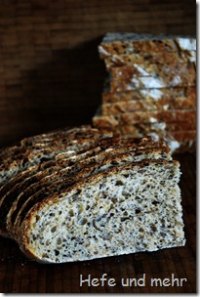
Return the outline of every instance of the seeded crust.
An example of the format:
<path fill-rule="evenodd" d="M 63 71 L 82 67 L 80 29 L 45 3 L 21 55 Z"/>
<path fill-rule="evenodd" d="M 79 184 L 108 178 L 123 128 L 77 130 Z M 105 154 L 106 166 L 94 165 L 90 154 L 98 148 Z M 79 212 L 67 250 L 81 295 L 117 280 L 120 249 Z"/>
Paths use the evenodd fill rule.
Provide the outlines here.
<path fill-rule="evenodd" d="M 133 160 L 137 161 L 143 158 L 152 158 L 157 159 L 162 157 L 163 158 L 170 159 L 169 150 L 165 151 L 164 149 L 159 148 L 155 148 L 135 149 L 130 147 L 130 148 L 123 151 L 123 149 L 115 150 L 101 153 L 95 157 L 89 159 L 81 162 L 75 165 L 70 168 L 66 168 L 58 171 L 54 174 L 48 177 L 41 180 L 40 184 L 36 184 L 36 189 L 35 186 L 30 193 L 30 190 L 24 195 L 29 197 L 25 201 L 22 207 L 20 204 L 20 206 L 14 216 L 11 216 L 12 222 L 8 223 L 8 228 L 10 233 L 17 229 L 21 218 L 21 213 L 26 209 L 24 213 L 28 212 L 26 208 L 30 201 L 32 207 L 34 200 L 40 198 L 44 196 L 44 191 L 46 195 L 52 191 L 57 190 L 57 187 L 62 186 L 63 182 L 71 184 L 72 183 L 78 181 L 82 178 L 84 178 L 97 170 L 105 170 L 111 166 L 116 166 L 118 163 Z M 52 188 L 50 179 L 55 182 L 57 186 L 53 185 Z M 33 198 L 31 196 L 31 192 L 33 193 Z M 38 190 L 38 193 L 34 194 L 37 190 Z M 9 214 L 7 217 L 9 222 Z M 52 189 L 48 188 L 50 186 Z M 100 169 L 97 168 L 100 166 Z"/>
<path fill-rule="evenodd" d="M 31 166 L 36 165 L 44 160 L 49 160 L 57 154 L 61 152 L 65 152 L 67 146 L 73 153 L 80 149 L 80 147 L 86 149 L 93 143 L 94 143 L 99 139 L 113 136 L 113 132 L 104 133 L 104 134 L 96 129 L 92 128 L 86 129 L 79 129 L 77 128 L 72 131 L 68 131 L 68 133 L 63 137 L 60 136 L 58 140 L 54 142 L 50 145 L 44 148 L 37 148 L 33 149 L 33 148 L 22 149 L 22 152 L 18 153 L 13 156 L 12 155 L 6 158 L 2 158 L 0 168 L 0 184 L 1 184 L 16 174 L 27 168 Z"/>
<path fill-rule="evenodd" d="M 175 161 L 149 161 L 145 160 L 136 164 L 132 163 L 111 168 L 82 180 L 70 187 L 65 188 L 33 206 L 25 217 L 18 240 L 22 250 L 30 257 L 42 262 L 57 263 L 83 260 L 147 250 L 152 251 L 161 248 L 184 245 L 185 243 L 183 228 L 182 213 L 180 202 L 180 192 L 177 186 L 180 177 L 179 164 Z M 114 213 L 114 222 L 118 222 L 117 218 L 123 218 L 124 223 L 128 219 L 128 224 L 134 224 L 133 233 L 129 234 L 126 223 L 120 224 L 124 231 L 122 232 L 115 230 L 117 228 L 111 228 L 111 234 L 108 228 L 102 228 L 98 221 L 109 215 L 108 220 L 112 222 L 111 215 L 116 208 L 115 206 L 122 198 L 123 183 L 131 176 L 132 182 L 137 179 L 133 176 L 145 176 L 149 173 L 149 179 L 157 190 L 157 200 L 153 194 L 153 202 L 148 192 L 148 200 L 146 196 L 143 196 L 142 205 L 135 202 L 137 195 L 133 187 L 130 192 L 131 198 L 124 198 L 130 204 L 119 202 L 119 205 L 124 205 L 125 212 Z M 153 221 L 152 232 L 144 232 L 144 236 L 142 241 L 135 232 L 139 228 L 137 221 L 136 209 L 132 206 L 126 207 L 132 203 L 141 207 L 139 216 L 142 220 L 148 216 L 149 220 L 141 222 L 142 229 L 147 229 Z M 93 211 L 93 216 L 97 209 L 95 205 L 95 200 L 98 206 L 97 217 L 92 216 L 93 225 L 90 224 L 85 226 L 85 222 L 77 222 L 77 218 L 89 218 L 87 213 Z M 111 185 L 110 179 L 111 177 L 116 184 L 113 189 L 114 193 L 116 199 L 105 195 L 104 187 Z M 77 232 L 74 239 L 70 239 L 70 245 L 64 242 L 63 237 L 70 236 L 73 234 L 73 225 Z M 83 200 L 84 193 L 89 193 L 89 187 L 91 190 L 91 196 L 88 201 L 88 211 Z M 72 246 L 76 244 L 79 237 L 83 245 L 79 253 L 77 249 L 72 250 Z M 113 244 L 105 251 L 100 248 L 99 244 L 104 241 L 108 246 L 111 239 Z M 95 233 L 101 237 L 95 241 L 89 235 L 94 226 Z M 77 211 L 70 220 L 70 211 L 71 205 L 75 207 L 77 203 Z M 54 238 L 58 244 L 58 237 L 65 246 L 61 247 L 54 246 Z M 139 243 L 148 241 L 146 246 L 138 246 L 134 239 L 134 235 Z M 158 239 L 152 242 L 152 238 L 159 228 Z M 96 189 L 99 195 L 96 199 L 91 189 Z M 124 241 L 123 235 L 127 233 L 128 241 Z M 161 183 L 157 189 L 157 175 Z M 138 190 L 142 187 L 142 183 L 138 180 Z M 121 239 L 115 242 L 118 232 Z M 148 206 L 144 206 L 145 198 L 148 202 Z M 55 218 L 51 220 L 50 214 L 54 214 Z M 121 192 L 114 192 L 119 187 Z M 162 195 L 158 196 L 161 190 L 164 191 Z M 94 243 L 94 251 L 90 244 Z M 171 222 L 171 227 L 165 227 Z M 168 196 L 168 189 L 172 193 Z M 56 218 L 59 211 L 59 219 Z M 62 223 L 67 225 L 61 227 Z M 63 217 L 63 207 L 65 208 Z M 65 217 L 65 221 L 60 219 Z M 105 230 L 106 234 L 101 233 Z M 71 219 L 74 223 L 71 225 Z M 154 222 L 155 217 L 158 219 Z M 56 225 L 52 223 L 56 221 Z M 44 239 L 46 243 L 42 243 Z M 122 243 L 126 242 L 126 246 Z M 50 227 L 52 234 L 49 231 Z M 111 196 L 112 191 L 109 192 Z"/>
<path fill-rule="evenodd" d="M 7 213 L 15 210 L 15 207 L 12 211 L 12 209 L 17 202 L 17 198 L 20 193 L 25 191 L 25 189 L 31 187 L 51 173 L 53 174 L 58 170 L 63 168 L 71 166 L 96 154 L 104 150 L 112 145 L 113 149 L 116 147 L 122 146 L 120 138 L 116 136 L 116 137 L 101 139 L 97 141 L 96 145 L 91 145 L 91 150 L 80 150 L 80 152 L 77 152 L 72 155 L 67 155 L 67 147 L 65 153 L 60 153 L 53 159 L 32 167 L 18 174 L 10 180 L 4 185 L 0 189 L 0 202 L 1 216 L 0 233 L 5 236 L 8 235 L 5 229 L 5 220 Z M 133 147 L 138 144 L 143 149 L 144 144 L 149 142 L 151 140 L 147 138 L 137 142 L 133 140 L 123 140 L 122 142 L 127 145 L 127 150 L 129 149 L 128 147 Z"/>
<path fill-rule="evenodd" d="M 103 150 L 109 149 L 105 152 L 107 155 L 112 154 L 114 150 L 114 154 L 132 150 L 137 147 L 137 149 L 142 149 L 151 147 L 155 148 L 164 147 L 167 153 L 167 149 L 162 142 L 158 143 L 154 143 L 148 138 L 143 138 L 142 140 L 128 139 L 122 139 L 118 137 L 112 137 L 114 138 L 102 139 L 96 143 L 96 147 L 94 147 L 90 150 L 82 152 L 78 154 L 72 155 L 67 157 L 64 153 L 56 156 L 56 160 L 49 161 L 44 163 L 37 166 L 32 167 L 32 170 L 28 169 L 9 181 L 5 186 L 1 187 L 0 191 L 1 223 L 1 234 L 7 235 L 5 228 L 5 219 L 8 212 L 12 214 L 18 204 L 17 200 L 21 198 L 20 202 L 24 196 L 24 192 L 28 191 L 29 195 L 36 190 L 38 184 L 41 179 L 48 180 L 48 176 L 51 171 L 52 173 L 52 177 L 57 170 L 67 167 L 72 171 L 74 166 L 75 170 L 77 166 L 76 163 L 79 162 L 78 165 L 79 167 L 90 157 L 89 161 L 93 155 L 94 162 L 98 155 L 100 159 L 100 153 L 105 151 Z M 20 194 L 22 191 L 22 195 L 17 195 L 18 191 Z M 83 161 L 81 164 L 81 159 Z"/>
<path fill-rule="evenodd" d="M 33 136 L 24 138 L 13 146 L 0 149 L 0 156 L 1 160 L 6 157 L 14 158 L 12 157 L 17 153 L 22 153 L 28 148 L 32 149 L 35 148 L 39 148 L 49 146 L 52 142 L 53 141 L 57 140 L 61 137 L 69 135 L 72 138 L 72 134 L 76 134 L 78 132 L 83 132 L 89 130 L 91 127 L 88 125 L 78 127 L 69 129 L 70 128 L 64 128 L 56 130 L 46 133 Z"/>
<path fill-rule="evenodd" d="M 30 189 L 25 193 L 27 198 L 22 201 L 26 201 L 20 206 L 15 214 L 7 217 L 10 221 L 7 225 L 10 233 L 14 237 L 16 237 L 17 232 L 20 228 L 20 223 L 23 218 L 22 213 L 26 214 L 28 210 L 27 207 L 29 208 L 33 206 L 35 202 L 39 199 L 44 199 L 44 197 L 53 191 L 57 191 L 58 187 L 62 187 L 64 183 L 70 185 L 73 183 L 77 182 L 82 179 L 99 171 L 104 171 L 108 168 L 120 164 L 127 162 L 133 161 L 137 162 L 143 159 L 161 159 L 159 158 L 167 159 L 171 159 L 168 147 L 161 147 L 157 144 L 153 146 L 147 147 L 127 147 L 116 149 L 110 150 L 100 153 L 93 157 L 78 163 L 71 167 L 66 168 L 58 171 L 54 174 L 43 179 L 33 188 L 30 193 Z M 51 187 L 51 180 L 55 182 Z M 30 195 L 32 191 L 33 196 Z M 14 235 L 13 230 L 15 233 Z"/>
<path fill-rule="evenodd" d="M 180 100 L 184 105 L 186 101 L 196 102 L 196 87 L 182 87 L 164 88 L 160 89 L 154 88 L 150 88 L 138 89 L 122 92 L 113 92 L 109 89 L 109 85 L 107 83 L 104 90 L 102 95 L 103 103 L 116 103 L 120 102 L 129 101 L 135 102 L 137 100 L 141 100 L 147 104 L 147 101 L 150 105 L 152 102 L 152 106 L 156 104 L 161 104 L 173 100 L 173 98 L 177 105 L 179 101 Z"/>
<path fill-rule="evenodd" d="M 71 143 L 79 141 L 84 138 L 90 138 L 91 136 L 98 137 L 99 133 L 100 132 L 96 129 L 92 128 L 86 128 L 82 127 L 79 129 L 80 128 L 76 128 L 57 134 L 52 134 L 55 136 L 49 141 L 45 141 L 42 136 L 39 141 L 39 136 L 33 138 L 32 142 L 31 143 L 31 138 L 25 139 L 24 139 L 20 142 L 18 146 L 9 147 L 1 150 L 1 163 L 6 163 L 5 157 L 7 156 L 8 160 L 11 159 L 19 158 L 25 154 L 25 153 L 29 154 L 33 153 L 31 154 L 37 153 L 38 150 L 43 150 L 48 152 L 49 147 L 53 149 L 55 147 L 62 147 L 71 142 Z M 111 136 L 108 131 L 108 136 Z M 104 133 L 105 137 L 107 136 L 106 133 Z"/>

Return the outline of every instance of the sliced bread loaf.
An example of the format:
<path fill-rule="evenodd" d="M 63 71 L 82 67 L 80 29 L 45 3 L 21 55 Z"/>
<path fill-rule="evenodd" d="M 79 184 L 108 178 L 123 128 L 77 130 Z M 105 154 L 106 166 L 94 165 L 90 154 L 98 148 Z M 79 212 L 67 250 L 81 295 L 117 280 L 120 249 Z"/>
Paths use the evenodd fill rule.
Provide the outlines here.
<path fill-rule="evenodd" d="M 39 199 L 43 199 L 51 192 L 56 190 L 60 186 L 73 183 L 97 171 L 104 171 L 109 167 L 118 165 L 125 162 L 129 162 L 135 160 L 135 162 L 139 161 L 146 158 L 147 159 L 153 158 L 154 159 L 162 158 L 165 159 L 171 159 L 170 153 L 168 148 L 157 143 L 152 146 L 152 142 L 144 148 L 142 144 L 142 146 L 134 146 L 127 142 L 127 144 L 120 148 L 110 148 L 104 152 L 103 151 L 96 155 L 85 160 L 80 161 L 73 165 L 68 167 L 58 169 L 52 174 L 43 178 L 36 183 L 33 184 L 26 189 L 21 194 L 17 196 L 9 212 L 7 212 L 5 218 L 6 218 L 8 233 L 13 235 L 19 227 L 19 223 L 21 220 L 21 213 L 27 213 L 27 207 L 33 206 L 35 202 Z"/>
<path fill-rule="evenodd" d="M 163 248 L 185 245 L 179 189 L 177 185 L 180 176 L 179 165 L 176 161 L 150 161 L 146 160 L 137 164 L 133 163 L 113 167 L 103 172 L 92 175 L 67 188 L 64 186 L 50 197 L 34 205 L 30 210 L 23 221 L 18 241 L 23 251 L 29 256 L 41 262 L 56 263 L 70 262 L 143 251 L 152 251 Z"/>

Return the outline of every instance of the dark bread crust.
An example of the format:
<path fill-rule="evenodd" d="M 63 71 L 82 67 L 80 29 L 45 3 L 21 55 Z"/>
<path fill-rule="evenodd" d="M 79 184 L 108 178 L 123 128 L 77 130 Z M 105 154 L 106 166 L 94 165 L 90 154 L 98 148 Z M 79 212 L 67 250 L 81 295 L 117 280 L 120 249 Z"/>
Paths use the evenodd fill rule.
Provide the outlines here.
<path fill-rule="evenodd" d="M 97 139 L 105 138 L 113 136 L 113 132 L 109 131 L 103 134 L 98 130 L 94 128 L 85 129 L 85 128 L 80 129 L 76 128 L 68 131 L 63 137 L 59 136 L 57 140 L 52 142 L 51 144 L 44 148 L 39 147 L 34 149 L 30 147 L 26 148 L 23 147 L 18 153 L 13 156 L 12 154 L 6 157 L 1 159 L 0 172 L 0 178 L 1 176 L 0 184 L 16 174 L 29 167 L 37 164 L 41 162 L 41 160 L 46 160 L 51 159 L 58 153 L 66 151 L 66 147 L 69 147 L 71 145 L 70 149 L 76 151 L 80 150 L 80 147 L 87 149 L 91 143 L 95 143 Z M 2 150 L 5 151 L 6 149 Z"/>
<path fill-rule="evenodd" d="M 8 236 L 8 232 L 6 230 L 6 219 L 8 212 L 12 214 L 15 210 L 15 208 L 21 206 L 20 201 L 23 200 L 23 193 L 27 192 L 31 195 L 33 191 L 37 189 L 37 185 L 40 180 L 45 179 L 50 175 L 66 167 L 70 167 L 84 159 L 86 159 L 104 150 L 112 145 L 116 147 L 120 145 L 121 140 L 116 135 L 116 137 L 101 139 L 94 144 L 92 144 L 90 150 L 81 150 L 72 155 L 68 156 L 64 154 L 58 154 L 55 158 L 50 161 L 45 162 L 38 165 L 30 168 L 20 173 L 5 184 L 0 190 L 0 196 L 1 218 L 0 231 L 1 235 Z M 130 140 L 126 145 L 134 145 Z M 17 202 L 19 198 L 19 204 Z"/>
<path fill-rule="evenodd" d="M 137 163 L 133 162 L 129 164 L 121 165 L 108 169 L 104 172 L 103 172 L 88 176 L 88 177 L 80 180 L 76 183 L 70 186 L 68 185 L 65 189 L 63 186 L 61 193 L 55 193 L 43 200 L 37 203 L 30 209 L 25 218 L 19 232 L 17 240 L 23 252 L 28 256 L 38 261 L 42 261 L 42 259 L 38 259 L 35 255 L 34 251 L 30 245 L 29 238 L 29 233 L 33 225 L 38 212 L 40 210 L 45 206 L 48 205 L 50 206 L 58 201 L 65 194 L 70 192 L 75 194 L 76 192 L 81 191 L 81 189 L 86 187 L 101 180 L 105 177 L 112 175 L 115 175 L 124 171 L 133 170 L 141 170 L 145 167 L 150 165 L 155 164 L 155 166 L 168 166 L 169 168 L 174 167 L 180 168 L 179 162 L 175 161 L 164 161 L 166 160 L 156 161 L 144 160 Z"/>

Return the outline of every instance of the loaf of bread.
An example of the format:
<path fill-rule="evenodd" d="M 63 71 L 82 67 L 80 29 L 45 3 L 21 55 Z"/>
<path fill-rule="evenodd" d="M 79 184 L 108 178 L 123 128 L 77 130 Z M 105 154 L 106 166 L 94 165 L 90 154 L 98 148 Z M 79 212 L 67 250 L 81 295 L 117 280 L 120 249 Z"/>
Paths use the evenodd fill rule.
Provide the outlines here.
<path fill-rule="evenodd" d="M 50 263 L 59 263 L 84 260 L 144 251 L 154 251 L 159 249 L 185 245 L 180 198 L 180 191 L 177 185 L 180 175 L 179 164 L 174 161 L 146 161 L 136 162 L 111 167 L 105 171 L 91 175 L 70 186 L 63 184 L 62 189 L 58 189 L 51 195 L 40 203 L 36 203 L 28 212 L 22 222 L 18 239 L 22 250 L 28 255 L 39 261 Z"/>
<path fill-rule="evenodd" d="M 99 46 L 100 57 L 104 60 L 108 75 L 102 95 L 102 104 L 93 118 L 93 125 L 98 128 L 111 129 L 117 131 L 125 136 L 142 138 L 146 135 L 150 135 L 156 139 L 165 139 L 173 152 L 190 151 L 195 148 L 196 126 L 196 39 L 188 36 L 170 36 L 145 34 L 125 33 L 107 33 Z"/>
<path fill-rule="evenodd" d="M 15 240 L 26 255 L 37 261 L 48 263 L 59 263 L 85 260 L 142 251 L 153 251 L 159 249 L 185 245 L 180 191 L 178 184 L 180 177 L 179 163 L 172 160 L 171 153 L 166 143 L 161 140 L 155 141 L 150 137 L 136 139 L 132 137 L 124 138 L 118 133 L 95 129 L 90 127 L 81 127 L 61 132 L 56 135 L 46 135 L 44 142 L 49 138 L 48 152 L 51 152 L 51 158 L 42 160 L 41 156 L 44 152 L 42 141 L 43 136 L 37 138 L 22 140 L 18 146 L 22 160 L 28 155 L 35 154 L 36 143 L 40 143 L 37 152 L 38 159 L 36 163 L 30 162 L 25 167 L 21 167 L 3 181 L 0 188 L 0 233 Z M 6 155 L 5 172 L 10 168 L 9 156 L 13 158 L 13 152 L 17 146 L 1 150 L 1 158 Z"/>
<path fill-rule="evenodd" d="M 9 226 L 11 226 L 11 222 L 14 222 L 19 209 L 21 212 L 22 205 L 29 200 L 30 197 L 45 187 L 50 187 L 53 181 L 55 182 L 62 177 L 63 178 L 72 177 L 74 173 L 76 179 L 78 174 L 84 166 L 91 166 L 96 162 L 100 163 L 101 161 L 109 162 L 119 155 L 124 157 L 130 157 L 137 161 L 139 154 L 139 161 L 147 151 L 148 153 L 147 160 L 153 154 L 155 159 L 157 155 L 160 156 L 162 149 L 163 158 L 169 158 L 169 152 L 166 147 L 164 149 L 164 144 L 158 142 L 154 143 L 149 139 L 148 141 L 142 140 L 135 141 L 134 142 L 128 139 L 122 141 L 118 138 L 112 138 L 108 139 L 105 139 L 97 143 L 95 148 L 87 151 L 87 156 L 85 152 L 77 154 L 73 156 L 60 156 L 56 161 L 52 162 L 47 161 L 41 166 L 32 167 L 19 174 L 14 178 L 10 179 L 0 190 L 0 208 L 1 214 L 0 233 L 6 236 L 10 236 L 10 234 L 14 234 L 14 230 L 12 226 L 9 232 L 7 232 L 7 221 Z M 145 151 L 143 150 L 145 145 Z"/>

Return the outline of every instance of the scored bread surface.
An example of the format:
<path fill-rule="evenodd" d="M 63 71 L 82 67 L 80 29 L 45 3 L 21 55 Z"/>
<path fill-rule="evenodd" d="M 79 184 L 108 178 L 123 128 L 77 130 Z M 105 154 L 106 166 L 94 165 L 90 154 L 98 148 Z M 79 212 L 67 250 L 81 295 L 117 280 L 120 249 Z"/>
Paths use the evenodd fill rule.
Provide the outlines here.
<path fill-rule="evenodd" d="M 82 161 L 75 165 L 64 169 L 58 170 L 54 173 L 52 175 L 48 176 L 35 185 L 30 186 L 28 189 L 17 198 L 16 203 L 20 204 L 14 213 L 14 206 L 11 212 L 7 216 L 8 225 L 9 233 L 15 232 L 18 227 L 13 226 L 20 222 L 20 218 L 21 214 L 25 207 L 31 203 L 31 207 L 35 203 L 34 200 L 39 198 L 40 199 L 52 192 L 52 188 L 55 192 L 58 187 L 64 184 L 70 184 L 75 182 L 99 170 L 104 171 L 109 167 L 118 165 L 120 163 L 129 162 L 133 160 L 138 161 L 145 158 L 149 159 L 150 158 L 158 159 L 159 158 L 171 158 L 168 148 L 158 147 L 157 148 L 152 146 L 149 149 L 141 147 L 134 148 L 125 146 L 127 147 L 123 149 L 118 149 L 110 150 L 100 153 L 95 156 Z M 53 186 L 51 181 L 55 181 L 54 182 Z M 30 196 L 32 192 L 33 196 Z M 47 192 L 44 194 L 45 190 Z M 35 194 L 33 193 L 38 192 Z"/>
<path fill-rule="evenodd" d="M 0 230 L 1 234 L 5 233 L 5 224 L 3 224 L 7 215 L 7 211 L 12 212 L 14 211 L 18 201 L 18 194 L 22 193 L 20 197 L 23 196 L 24 191 L 30 186 L 34 191 L 34 186 L 43 178 L 48 177 L 49 173 L 53 174 L 60 169 L 74 165 L 77 162 L 83 159 L 87 159 L 89 157 L 94 155 L 110 146 L 112 142 L 112 144 L 117 146 L 118 138 L 114 137 L 113 139 L 109 138 L 101 139 L 97 141 L 96 146 L 92 144 L 90 150 L 82 150 L 81 148 L 79 153 L 77 152 L 73 154 L 68 155 L 67 152 L 68 152 L 67 147 L 65 153 L 59 153 L 55 158 L 51 160 L 30 168 L 20 173 L 9 181 L 3 186 L 0 189 L 0 207 L 1 213 Z M 143 141 L 145 140 L 141 141 L 141 145 L 145 142 Z M 131 142 L 128 144 L 131 145 Z"/>
<path fill-rule="evenodd" d="M 97 139 L 104 138 L 112 136 L 112 132 L 104 133 L 105 134 L 100 133 L 98 129 L 92 128 L 85 129 L 80 129 L 76 128 L 78 129 L 73 129 L 72 128 L 73 132 L 68 131 L 68 134 L 64 135 L 64 137 L 59 137 L 59 142 L 53 142 L 53 144 L 43 148 L 32 149 L 28 148 L 24 150 L 18 154 L 12 157 L 10 156 L 6 158 L 2 158 L 0 168 L 0 184 L 1 184 L 14 175 L 30 166 L 35 165 L 39 163 L 44 159 L 52 159 L 58 152 L 65 151 L 67 145 L 69 151 L 72 150 L 72 153 L 77 151 L 81 148 L 86 149 L 92 144 L 90 143 L 95 143 Z"/>

